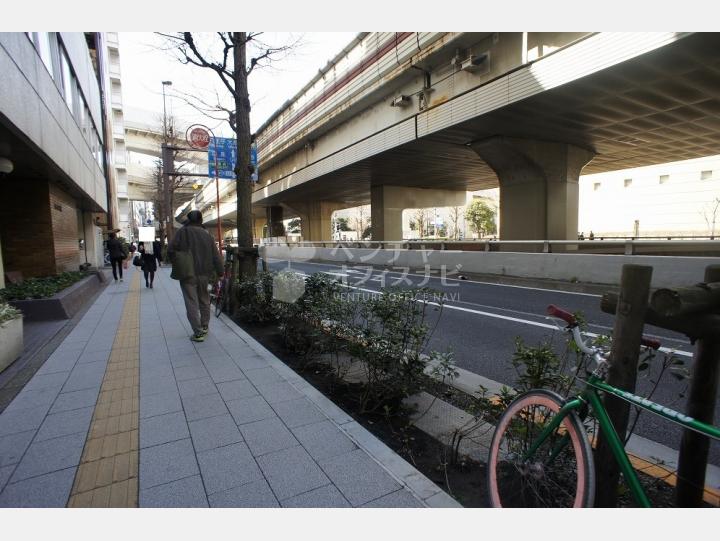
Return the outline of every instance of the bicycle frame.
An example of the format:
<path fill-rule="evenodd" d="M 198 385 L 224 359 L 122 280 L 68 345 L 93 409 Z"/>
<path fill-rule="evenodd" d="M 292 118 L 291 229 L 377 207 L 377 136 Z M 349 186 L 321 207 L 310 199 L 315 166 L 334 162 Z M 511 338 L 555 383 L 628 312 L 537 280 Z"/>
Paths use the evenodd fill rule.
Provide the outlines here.
<path fill-rule="evenodd" d="M 650 412 L 665 418 L 682 426 L 713 438 L 720 440 L 720 430 L 716 427 L 699 421 L 664 406 L 609 385 L 596 375 L 590 375 L 587 381 L 587 386 L 581 394 L 567 401 L 550 423 L 546 426 L 525 455 L 525 460 L 529 459 L 549 435 L 553 433 L 560 425 L 566 416 L 574 411 L 580 410 L 588 403 L 595 414 L 602 431 L 638 505 L 645 507 L 651 507 L 650 502 L 641 485 L 638 476 L 631 463 L 622 441 L 616 431 L 603 404 L 598 391 L 608 393 Z M 569 438 L 564 437 L 551 457 L 551 461 L 567 442 Z"/>

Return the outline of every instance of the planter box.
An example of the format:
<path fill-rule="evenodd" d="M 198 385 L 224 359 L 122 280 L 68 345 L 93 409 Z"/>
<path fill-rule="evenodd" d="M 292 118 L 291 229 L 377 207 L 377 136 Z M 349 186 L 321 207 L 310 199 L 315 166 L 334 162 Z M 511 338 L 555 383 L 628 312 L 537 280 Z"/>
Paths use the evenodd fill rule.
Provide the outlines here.
<path fill-rule="evenodd" d="M 0 325 L 0 373 L 20 356 L 23 350 L 23 317 L 17 317 Z"/>
<path fill-rule="evenodd" d="M 101 271 L 84 278 L 47 299 L 37 299 L 10 301 L 11 305 L 22 311 L 25 319 L 29 321 L 41 321 L 65 319 L 70 319 L 77 313 L 87 300 L 100 289 L 105 281 Z"/>

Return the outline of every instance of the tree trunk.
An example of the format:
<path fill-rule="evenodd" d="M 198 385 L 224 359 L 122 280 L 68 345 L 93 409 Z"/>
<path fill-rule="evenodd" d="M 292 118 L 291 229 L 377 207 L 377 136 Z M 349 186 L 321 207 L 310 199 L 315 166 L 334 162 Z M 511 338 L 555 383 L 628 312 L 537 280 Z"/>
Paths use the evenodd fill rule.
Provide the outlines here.
<path fill-rule="evenodd" d="M 613 386 L 634 393 L 637 373 L 637 366 L 653 267 L 627 264 L 622 266 L 622 275 L 611 349 L 607 382 Z M 619 476 L 619 469 L 605 435 L 600 431 L 597 448 L 595 453 L 597 473 L 596 500 L 594 504 L 598 507 L 616 507 Z M 621 441 L 625 440 L 628 423 L 630 404 L 609 394 L 605 396 L 604 403 L 611 421 Z"/>
<path fill-rule="evenodd" d="M 716 399 L 720 382 L 720 339 L 715 334 L 701 338 L 698 342 L 694 359 L 693 373 L 686 411 L 687 415 L 705 423 L 713 424 Z M 705 478 L 710 442 L 708 437 L 688 429 L 684 429 L 679 452 L 676 502 L 679 507 L 702 507 L 705 486 Z M 720 265 L 712 265 L 705 268 L 705 283 L 720 282 Z M 706 296 L 710 297 L 712 293 L 708 292 Z"/>
<path fill-rule="evenodd" d="M 238 270 L 240 279 L 254 276 L 256 272 L 256 257 L 251 254 L 253 246 L 252 195 L 252 185 L 249 168 L 251 143 L 250 128 L 250 104 L 248 92 L 247 78 L 246 41 L 248 35 L 244 32 L 237 32 L 233 34 L 234 51 L 235 105 L 235 127 L 237 142 L 236 183 L 237 202 L 236 215 L 239 265 Z"/>

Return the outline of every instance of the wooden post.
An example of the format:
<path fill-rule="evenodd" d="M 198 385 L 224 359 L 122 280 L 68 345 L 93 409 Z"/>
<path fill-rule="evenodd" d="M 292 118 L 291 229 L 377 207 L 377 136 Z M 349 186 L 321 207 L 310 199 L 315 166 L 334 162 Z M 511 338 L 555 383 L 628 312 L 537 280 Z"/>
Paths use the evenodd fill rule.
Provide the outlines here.
<path fill-rule="evenodd" d="M 720 375 L 720 337 L 716 332 L 700 338 L 697 343 L 694 361 L 693 372 L 686 410 L 686 415 L 712 425 Z M 686 428 L 681 441 L 678 466 L 678 478 L 676 494 L 676 502 L 679 507 L 698 507 L 702 505 L 709 444 L 709 438 Z M 705 270 L 705 284 L 720 282 L 720 265 L 710 265 Z"/>
<path fill-rule="evenodd" d="M 630 392 L 635 392 L 638 359 L 653 267 L 627 264 L 622 267 L 621 283 L 614 326 L 612 347 L 609 361 L 608 384 Z M 615 507 L 617 500 L 617 487 L 619 479 L 619 470 L 602 430 L 599 435 L 595 461 L 597 468 L 596 507 Z M 610 395 L 606 395 L 604 402 L 610 418 L 621 440 L 625 440 L 629 415 L 629 404 Z"/>

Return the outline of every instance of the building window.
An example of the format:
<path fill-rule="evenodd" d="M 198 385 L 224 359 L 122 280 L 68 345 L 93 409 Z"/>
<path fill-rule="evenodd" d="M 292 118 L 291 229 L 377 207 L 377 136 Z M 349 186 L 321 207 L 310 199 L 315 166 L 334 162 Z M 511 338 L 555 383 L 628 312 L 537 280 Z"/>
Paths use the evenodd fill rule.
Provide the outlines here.
<path fill-rule="evenodd" d="M 66 104 L 71 111 L 73 110 L 73 91 L 74 83 L 69 60 L 65 51 L 62 48 L 60 54 L 61 63 L 63 86 L 63 93 Z"/>
<path fill-rule="evenodd" d="M 599 182 L 597 182 L 593 184 L 593 189 L 594 191 L 598 191 L 600 189 L 601 185 L 601 183 Z"/>
<path fill-rule="evenodd" d="M 700 176 L 701 180 L 708 180 L 712 179 L 713 173 L 713 171 L 711 170 L 707 170 L 705 171 L 701 171 L 701 175 Z"/>
<path fill-rule="evenodd" d="M 631 186 L 632 184 L 632 179 L 631 179 L 627 178 L 629 179 L 624 179 L 624 187 L 627 188 Z"/>
<path fill-rule="evenodd" d="M 669 175 L 660 175 L 659 178 L 659 182 L 660 184 L 664 184 L 668 182 L 670 177 Z"/>

